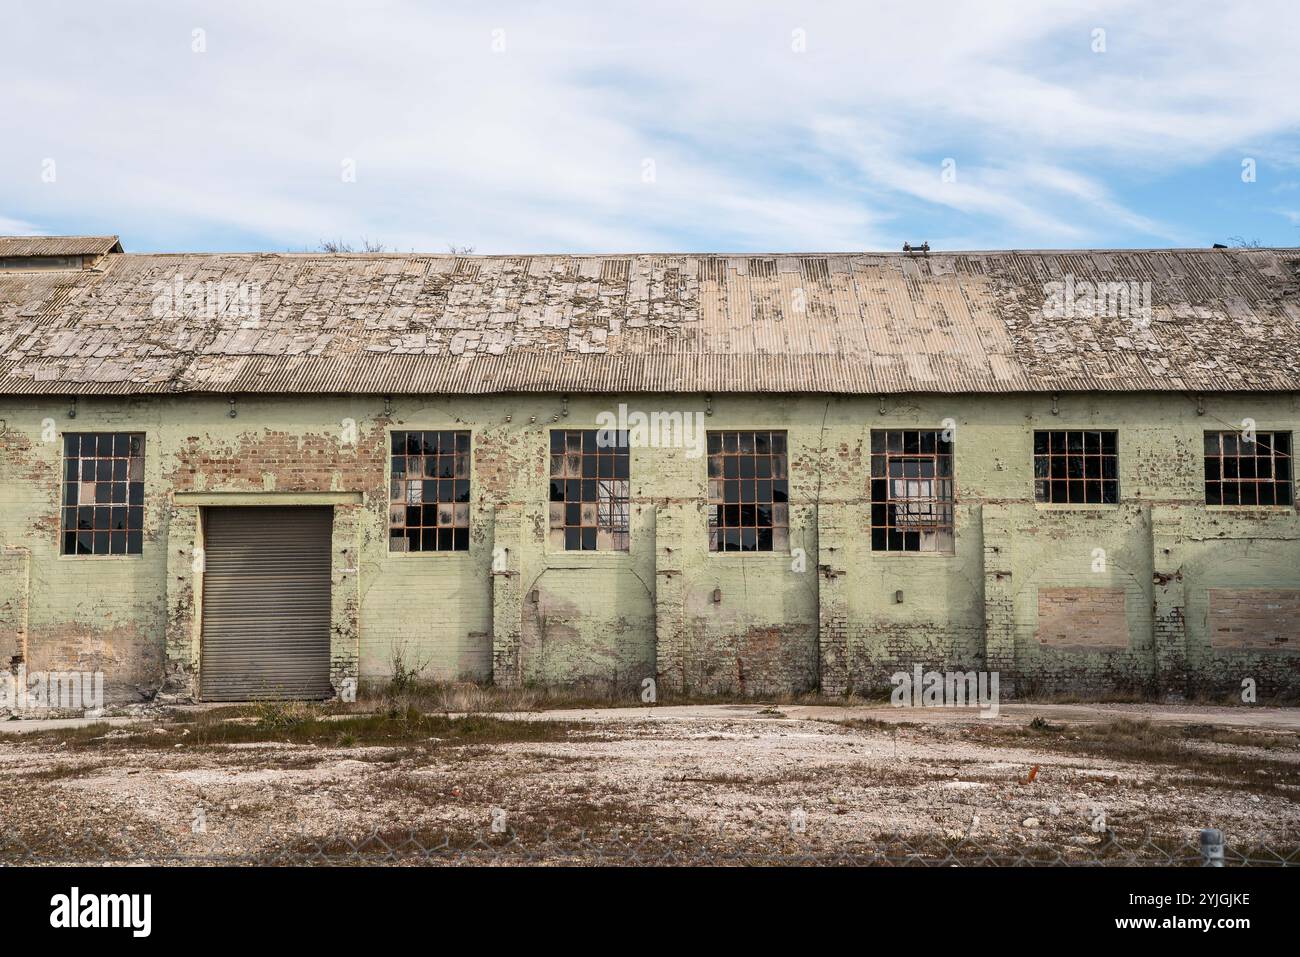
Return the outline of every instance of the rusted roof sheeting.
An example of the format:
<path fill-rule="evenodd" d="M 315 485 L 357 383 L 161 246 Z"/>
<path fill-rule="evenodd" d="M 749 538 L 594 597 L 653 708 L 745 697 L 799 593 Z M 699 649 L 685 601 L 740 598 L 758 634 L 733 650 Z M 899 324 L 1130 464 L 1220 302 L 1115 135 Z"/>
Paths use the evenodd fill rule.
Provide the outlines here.
<path fill-rule="evenodd" d="M 122 252 L 118 236 L 0 236 L 0 257 L 77 256 L 81 255 L 92 256 L 104 255 L 110 252 Z"/>
<path fill-rule="evenodd" d="M 479 257 L 392 255 L 108 255 L 96 271 L 0 274 L 0 394 L 251 393 L 426 393 L 691 391 L 856 393 L 1080 391 L 1276 391 L 1300 389 L 1300 249 L 1186 250 L 719 256 L 662 255 Z M 1078 302 L 1085 285 L 1121 284 L 1130 301 L 1096 315 Z M 1052 283 L 1068 283 L 1075 296 L 1066 316 L 1052 314 Z"/>

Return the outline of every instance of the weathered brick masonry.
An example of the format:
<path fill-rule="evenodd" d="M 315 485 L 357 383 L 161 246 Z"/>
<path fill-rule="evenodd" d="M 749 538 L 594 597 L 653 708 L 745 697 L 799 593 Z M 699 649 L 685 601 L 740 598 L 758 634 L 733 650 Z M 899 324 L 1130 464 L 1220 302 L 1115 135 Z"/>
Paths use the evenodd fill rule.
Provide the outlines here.
<path fill-rule="evenodd" d="M 128 256 L 82 237 L 85 269 L 0 272 L 0 666 L 105 671 L 111 701 L 197 694 L 201 653 L 203 510 L 230 505 L 331 506 L 330 678 L 335 688 L 410 667 L 431 678 L 639 689 L 646 678 L 688 693 L 880 689 L 898 669 L 998 669 L 1004 694 L 1041 691 L 1227 694 L 1254 680 L 1260 693 L 1300 694 L 1300 517 L 1294 505 L 1208 506 L 1203 439 L 1208 429 L 1300 432 L 1300 294 L 1295 251 L 709 257 Z M 768 553 L 710 551 L 708 457 L 677 446 L 631 448 L 628 551 L 559 551 L 550 537 L 550 429 L 593 429 L 618 406 L 696 416 L 707 430 L 781 430 L 788 440 L 788 539 Z M 136 432 L 144 434 L 144 543 L 139 555 L 60 555 L 63 434 Z M 872 430 L 943 429 L 952 433 L 954 496 L 952 551 L 884 552 L 872 543 Z M 394 430 L 467 430 L 470 434 L 470 534 L 465 552 L 389 551 L 390 437 Z M 1035 430 L 1114 430 L 1118 437 L 1118 499 L 1110 504 L 1050 505 L 1035 501 Z M 1108 316 L 1045 320 L 1043 284 L 1070 272 L 1154 283 L 1153 312 L 1139 323 Z M 157 288 L 178 276 L 195 284 L 236 281 L 255 285 L 260 315 L 156 313 Z"/>
<path fill-rule="evenodd" d="M 1040 587 L 1038 593 L 1039 626 L 1038 637 L 1041 643 L 1058 647 L 1080 646 L 1086 648 L 1127 648 L 1129 636 L 1125 591 L 1121 588 L 1081 587 L 1050 588 Z"/>
<path fill-rule="evenodd" d="M 566 553 L 549 549 L 546 536 L 548 430 L 557 415 L 568 428 L 594 422 L 609 400 L 520 396 L 437 399 L 371 397 L 243 397 L 232 420 L 227 400 L 197 397 L 82 400 L 74 425 L 63 402 L 6 400 L 2 466 L 5 574 L 0 609 L 10 655 L 20 648 L 31 668 L 103 669 L 118 700 L 158 690 L 190 695 L 198 659 L 196 612 L 202 577 L 192 569 L 201 509 L 214 504 L 335 502 L 333 674 L 382 679 L 399 659 L 431 677 L 636 688 L 645 677 L 691 692 L 847 691 L 879 687 L 911 665 L 1002 670 L 1003 688 L 1223 692 L 1253 677 L 1263 691 L 1296 689 L 1296 610 L 1300 603 L 1300 530 L 1295 509 L 1207 508 L 1194 490 L 1197 460 L 1154 477 L 1142 463 L 1199 443 L 1204 420 L 1186 398 L 1063 398 L 1054 417 L 1044 399 L 1031 397 L 919 397 L 891 402 L 884 415 L 870 399 L 713 397 L 708 424 L 723 430 L 756 421 L 788 432 L 792 461 L 790 550 L 765 554 L 709 553 L 703 500 L 706 462 L 675 449 L 633 448 L 631 548 L 627 553 Z M 872 428 L 936 422 L 956 418 L 957 536 L 952 556 L 871 551 L 866 484 L 860 459 L 830 450 L 863 444 Z M 146 544 L 141 556 L 84 559 L 58 556 L 59 443 L 40 441 L 43 421 L 83 430 L 111 430 L 128 421 L 147 432 Z M 387 551 L 387 448 L 390 429 L 454 427 L 472 431 L 472 538 L 469 552 L 398 554 Z M 1034 504 L 1029 445 L 1035 425 L 1120 427 L 1122 505 L 1071 509 Z M 1293 398 L 1238 397 L 1214 403 L 1213 414 L 1230 421 L 1249 413 L 1276 428 L 1298 423 Z M 646 409 L 673 403 L 704 412 L 700 396 L 617 396 Z M 339 440 L 355 422 L 354 442 Z"/>

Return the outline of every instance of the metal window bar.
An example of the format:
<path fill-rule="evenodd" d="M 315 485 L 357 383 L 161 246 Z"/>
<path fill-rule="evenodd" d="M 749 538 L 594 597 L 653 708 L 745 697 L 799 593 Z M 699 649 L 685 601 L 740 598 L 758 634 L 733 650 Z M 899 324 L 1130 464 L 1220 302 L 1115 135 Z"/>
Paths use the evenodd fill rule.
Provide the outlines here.
<path fill-rule="evenodd" d="M 1034 456 L 1035 500 L 1042 503 L 1065 504 L 1119 504 L 1117 432 L 1113 430 L 1052 430 L 1034 432 Z"/>
<path fill-rule="evenodd" d="M 1207 431 L 1204 435 L 1204 470 L 1206 503 L 1210 505 L 1249 506 L 1291 506 L 1293 502 L 1292 433 L 1278 431 L 1247 433 L 1232 431 Z"/>
<path fill-rule="evenodd" d="M 470 522 L 470 432 L 466 430 L 439 430 L 435 431 L 394 431 L 391 435 L 389 549 L 394 552 L 468 551 Z"/>
<path fill-rule="evenodd" d="M 129 555 L 142 553 L 144 509 L 144 458 L 145 436 L 139 433 L 64 433 L 64 474 L 61 516 L 61 553 L 65 555 Z"/>
<path fill-rule="evenodd" d="M 955 547 L 954 523 L 953 444 L 940 430 L 873 430 L 871 436 L 871 528 L 872 550 L 880 551 L 952 553 Z"/>
<path fill-rule="evenodd" d="M 552 547 L 570 551 L 627 551 L 630 546 L 630 448 L 626 431 L 588 430 L 552 430 L 550 450 L 550 530 Z"/>
<path fill-rule="evenodd" d="M 707 433 L 709 550 L 716 552 L 755 551 L 786 551 L 789 547 L 789 493 L 787 435 L 785 431 L 718 431 Z"/>

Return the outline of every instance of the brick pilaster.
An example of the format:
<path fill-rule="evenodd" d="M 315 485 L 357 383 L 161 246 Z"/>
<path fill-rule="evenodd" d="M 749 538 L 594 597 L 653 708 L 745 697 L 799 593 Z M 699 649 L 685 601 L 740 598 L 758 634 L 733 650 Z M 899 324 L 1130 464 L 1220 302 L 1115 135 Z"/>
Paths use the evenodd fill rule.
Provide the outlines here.
<path fill-rule="evenodd" d="M 505 687 L 517 686 L 521 683 L 520 640 L 522 620 L 523 585 L 521 579 L 522 514 L 519 505 L 499 505 L 495 510 L 493 524 L 493 554 L 491 567 L 492 599 L 492 674 L 494 684 Z"/>
<path fill-rule="evenodd" d="M 360 610 L 360 554 L 361 532 L 365 519 L 365 511 L 361 505 L 334 506 L 333 513 L 331 546 L 332 558 L 331 581 L 330 680 L 336 694 L 341 692 L 346 681 L 359 681 L 360 640 L 359 618 Z"/>
<path fill-rule="evenodd" d="M 1153 613 L 1154 684 L 1156 692 L 1161 695 L 1186 694 L 1191 692 L 1186 621 L 1186 592 L 1182 570 L 1181 542 L 1185 534 L 1180 510 L 1175 506 L 1152 506 L 1148 512 L 1152 539 Z"/>
<path fill-rule="evenodd" d="M 667 504 L 656 507 L 654 517 L 655 563 L 655 620 L 657 681 L 664 690 L 688 692 L 687 642 L 683 633 L 685 592 L 685 583 L 682 572 L 685 543 L 684 538 L 685 515 L 682 505 Z"/>
<path fill-rule="evenodd" d="M 166 534 L 163 539 L 167 549 L 165 663 L 164 682 L 160 693 L 167 698 L 194 700 L 198 692 L 196 681 L 199 662 L 199 642 L 197 633 L 202 559 L 199 509 L 169 502 Z"/>
<path fill-rule="evenodd" d="M 986 505 L 979 506 L 978 513 L 983 544 L 984 628 L 985 670 L 1001 672 L 1000 687 L 1002 693 L 1015 694 L 1014 677 L 1016 672 L 1015 649 L 1014 582 L 1012 567 L 1012 541 L 1010 516 L 1002 506 Z"/>
<path fill-rule="evenodd" d="M 844 510 L 841 505 L 821 504 L 816 513 L 818 554 L 806 557 L 818 577 L 818 641 L 820 689 L 824 694 L 847 694 L 850 690 L 849 634 L 850 612 L 848 601 L 848 577 L 842 561 L 843 549 Z"/>

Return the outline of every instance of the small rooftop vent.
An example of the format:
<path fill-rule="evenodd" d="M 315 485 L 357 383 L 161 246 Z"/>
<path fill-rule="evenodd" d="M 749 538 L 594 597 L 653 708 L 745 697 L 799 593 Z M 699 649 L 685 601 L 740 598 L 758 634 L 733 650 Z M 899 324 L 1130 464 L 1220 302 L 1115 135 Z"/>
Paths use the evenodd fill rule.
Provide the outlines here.
<path fill-rule="evenodd" d="M 930 251 L 930 247 L 928 241 L 924 241 L 919 247 L 906 242 L 903 245 L 903 252 L 910 254 L 920 254 L 925 255 Z"/>

